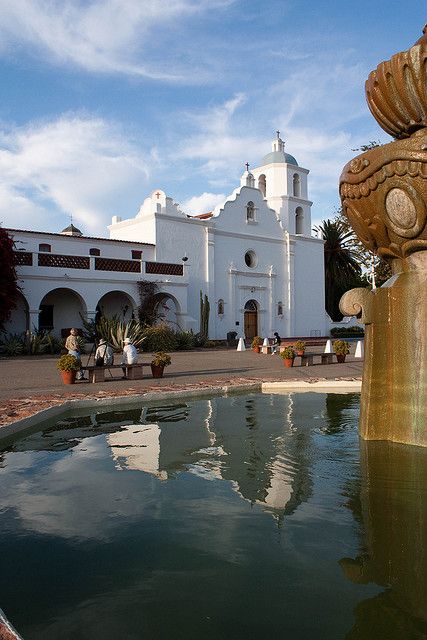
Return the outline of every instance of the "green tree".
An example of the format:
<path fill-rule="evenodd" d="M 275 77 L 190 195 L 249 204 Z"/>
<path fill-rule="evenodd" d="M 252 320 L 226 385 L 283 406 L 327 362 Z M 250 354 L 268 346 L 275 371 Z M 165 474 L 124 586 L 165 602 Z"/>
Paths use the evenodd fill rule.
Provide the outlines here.
<path fill-rule="evenodd" d="M 17 280 L 17 276 L 15 267 L 14 252 L 14 244 L 13 240 L 8 234 L 6 230 L 0 227 L 0 331 L 4 331 L 5 325 L 11 314 L 12 309 L 16 307 L 16 301 L 20 289 Z"/>
<path fill-rule="evenodd" d="M 359 258 L 354 246 L 354 235 L 352 231 L 347 230 L 340 220 L 331 220 L 327 219 L 315 229 L 321 232 L 324 242 L 325 300 L 326 311 L 333 321 L 340 321 L 343 317 L 339 309 L 339 302 L 342 295 L 347 291 L 355 287 L 367 286 L 368 282 L 363 276 Z"/>

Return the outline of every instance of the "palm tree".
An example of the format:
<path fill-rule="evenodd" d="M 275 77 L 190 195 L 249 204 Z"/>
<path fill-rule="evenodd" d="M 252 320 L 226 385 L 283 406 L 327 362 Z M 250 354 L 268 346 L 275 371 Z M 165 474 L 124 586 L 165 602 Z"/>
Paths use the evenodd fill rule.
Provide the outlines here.
<path fill-rule="evenodd" d="M 354 246 L 354 233 L 345 228 L 341 221 L 328 219 L 315 229 L 320 231 L 325 242 L 324 249 L 325 293 L 325 302 L 326 310 L 333 321 L 339 321 L 343 317 L 339 309 L 339 300 L 345 291 L 358 286 L 367 286 L 362 277 L 362 268 L 357 254 L 357 250 Z"/>

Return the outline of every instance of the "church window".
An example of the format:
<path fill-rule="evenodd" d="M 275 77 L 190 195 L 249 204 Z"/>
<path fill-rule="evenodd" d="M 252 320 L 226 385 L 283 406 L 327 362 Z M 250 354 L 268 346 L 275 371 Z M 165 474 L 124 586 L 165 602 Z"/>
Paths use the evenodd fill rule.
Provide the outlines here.
<path fill-rule="evenodd" d="M 250 250 L 245 253 L 245 263 L 248 267 L 252 268 L 256 267 L 258 262 L 257 257 L 254 251 Z"/>
<path fill-rule="evenodd" d="M 39 252 L 43 252 L 50 253 L 51 251 L 51 245 L 46 243 L 43 243 L 39 244 Z"/>
<path fill-rule="evenodd" d="M 303 234 L 304 230 L 303 229 L 304 216 L 303 215 L 303 210 L 300 206 L 296 209 L 295 222 L 295 233 L 298 234 Z"/>
<path fill-rule="evenodd" d="M 221 299 L 219 299 L 218 302 L 218 315 L 224 315 L 224 301 Z"/>
<path fill-rule="evenodd" d="M 247 222 L 254 222 L 255 220 L 255 207 L 254 202 L 250 201 L 247 203 L 246 210 L 246 218 Z"/>
<path fill-rule="evenodd" d="M 263 174 L 262 173 L 259 177 L 258 182 L 258 187 L 265 198 L 266 196 L 266 176 Z"/>
<path fill-rule="evenodd" d="M 283 304 L 280 300 L 277 305 L 277 315 L 279 316 L 283 316 Z"/>
<path fill-rule="evenodd" d="M 298 174 L 294 174 L 293 179 L 293 196 L 297 197 L 301 197 L 301 184 L 300 177 Z"/>
<path fill-rule="evenodd" d="M 90 248 L 89 253 L 90 256 L 100 256 L 101 254 L 100 249 L 96 248 Z"/>
<path fill-rule="evenodd" d="M 142 258 L 142 250 L 132 250 L 131 255 L 133 260 L 141 260 Z"/>

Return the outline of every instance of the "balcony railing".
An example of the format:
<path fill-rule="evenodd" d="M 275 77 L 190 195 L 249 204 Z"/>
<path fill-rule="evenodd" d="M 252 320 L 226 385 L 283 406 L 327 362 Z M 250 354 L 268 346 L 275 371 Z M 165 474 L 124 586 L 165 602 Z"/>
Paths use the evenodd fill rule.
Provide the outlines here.
<path fill-rule="evenodd" d="M 183 276 L 183 264 L 168 263 L 150 262 L 145 262 L 145 270 L 146 274 L 171 275 Z"/>
<path fill-rule="evenodd" d="M 125 272 L 141 273 L 141 262 L 138 260 L 130 260 L 96 257 L 95 260 L 95 270 L 102 271 Z"/>
<path fill-rule="evenodd" d="M 90 269 L 90 257 L 78 256 L 64 255 L 48 253 L 38 253 L 38 266 L 49 267 L 57 267 L 71 269 Z"/>
<path fill-rule="evenodd" d="M 184 272 L 183 265 L 174 263 L 146 262 L 134 259 L 130 260 L 114 258 L 64 255 L 59 254 L 39 252 L 37 254 L 37 266 L 42 267 L 53 267 L 65 269 L 79 269 L 121 273 L 143 273 L 157 275 L 184 276 Z M 33 253 L 25 251 L 14 251 L 15 266 L 35 266 L 33 260 Z"/>
<path fill-rule="evenodd" d="M 32 253 L 23 251 L 14 251 L 14 261 L 16 266 L 32 266 L 33 262 L 33 258 Z"/>

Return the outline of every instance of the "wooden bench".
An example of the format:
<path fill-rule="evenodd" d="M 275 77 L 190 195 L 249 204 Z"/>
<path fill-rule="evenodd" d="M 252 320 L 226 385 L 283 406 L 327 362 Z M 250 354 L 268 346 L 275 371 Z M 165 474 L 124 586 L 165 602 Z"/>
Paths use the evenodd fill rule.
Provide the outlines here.
<path fill-rule="evenodd" d="M 316 357 L 321 359 L 321 364 L 333 364 L 333 353 L 325 353 L 321 352 L 315 353 L 311 352 L 307 353 L 307 351 L 304 355 L 300 356 L 295 356 L 301 358 L 301 366 L 312 366 L 314 363 L 314 358 Z"/>
<path fill-rule="evenodd" d="M 110 371 L 114 369 L 120 369 L 125 368 L 126 372 L 126 378 L 130 380 L 143 379 L 143 366 L 148 367 L 152 364 L 149 362 L 143 362 L 130 365 L 124 365 L 118 364 L 98 366 L 93 365 L 83 366 L 81 370 L 88 371 L 89 381 L 90 383 L 105 382 L 105 372 L 106 370 Z"/>
<path fill-rule="evenodd" d="M 261 353 L 266 354 L 271 354 L 272 352 L 273 346 L 271 345 L 262 345 L 261 348 Z M 277 348 L 277 346 L 273 348 Z"/>

